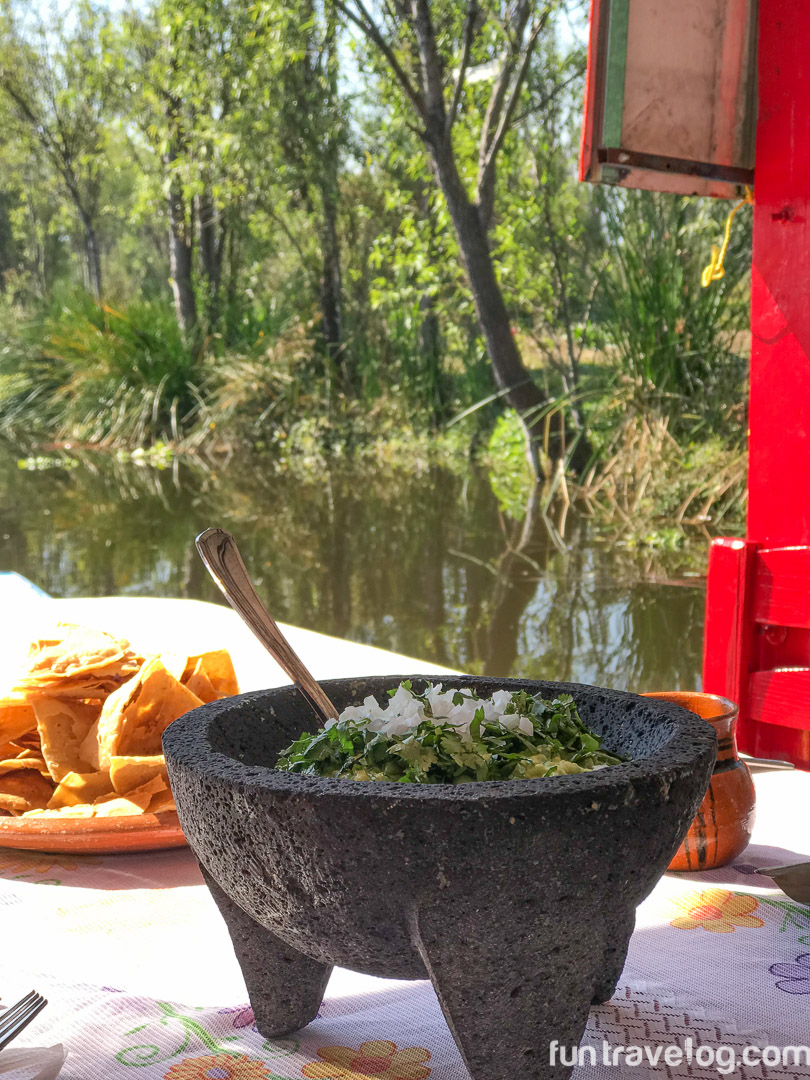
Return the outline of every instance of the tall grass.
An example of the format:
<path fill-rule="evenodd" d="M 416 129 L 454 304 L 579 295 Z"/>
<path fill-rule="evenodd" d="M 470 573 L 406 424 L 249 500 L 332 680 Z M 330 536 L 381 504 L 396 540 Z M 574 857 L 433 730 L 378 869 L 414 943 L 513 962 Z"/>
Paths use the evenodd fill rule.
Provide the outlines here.
<path fill-rule="evenodd" d="M 68 292 L 37 317 L 26 321 L 16 311 L 0 323 L 0 432 L 21 443 L 34 439 L 94 446 L 133 449 L 164 443 L 188 449 L 208 444 L 267 443 L 296 416 L 324 412 L 326 405 L 323 374 L 314 356 L 313 334 L 299 320 L 265 319 L 269 332 L 250 326 L 244 336 L 251 339 L 226 349 L 221 338 L 211 337 L 192 350 L 183 341 L 169 306 L 139 301 L 124 308 L 96 302 L 84 292 Z"/>
<path fill-rule="evenodd" d="M 740 332 L 747 326 L 747 269 L 750 262 L 750 234 L 744 214 L 736 218 L 732 244 L 726 262 L 726 277 L 704 289 L 700 282 L 701 269 L 708 261 L 712 244 L 717 243 L 730 205 L 650 193 L 617 191 L 609 200 L 605 221 L 612 256 L 603 282 L 608 302 L 602 329 L 619 368 L 636 382 L 642 395 L 669 399 L 669 411 L 675 413 L 682 408 L 682 399 L 705 404 L 714 393 L 723 394 L 727 380 L 739 382 L 742 373 Z"/>
<path fill-rule="evenodd" d="M 261 333 L 251 347 L 229 350 L 221 356 L 206 357 L 199 397 L 199 408 L 189 441 L 197 446 L 212 438 L 220 445 L 229 447 L 238 443 L 266 445 L 285 432 L 292 419 L 304 413 L 318 413 L 324 410 L 323 388 L 313 369 L 314 342 L 311 328 L 294 319 L 279 328 L 274 339 Z"/>
<path fill-rule="evenodd" d="M 193 421 L 200 401 L 196 386 L 201 358 L 184 347 L 170 310 L 161 304 L 137 302 L 124 311 L 96 301 L 79 290 L 59 294 L 44 311 L 24 319 L 18 312 L 4 323 L 0 356 L 0 429 L 12 437 L 39 436 L 50 440 L 133 447 L 178 439 Z"/>
<path fill-rule="evenodd" d="M 60 384 L 54 395 L 60 435 L 91 443 L 147 446 L 157 441 L 178 440 L 194 419 L 199 406 L 198 382 L 201 371 L 201 356 L 184 345 L 171 310 L 161 304 L 137 302 L 122 310 L 96 301 L 83 293 L 71 295 L 43 321 L 41 343 L 43 359 L 52 366 Z"/>

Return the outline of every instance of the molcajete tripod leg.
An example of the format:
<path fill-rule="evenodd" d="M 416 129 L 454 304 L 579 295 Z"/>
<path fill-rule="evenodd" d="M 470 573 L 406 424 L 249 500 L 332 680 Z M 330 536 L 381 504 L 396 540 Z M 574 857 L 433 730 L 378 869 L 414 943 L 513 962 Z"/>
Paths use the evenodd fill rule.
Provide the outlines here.
<path fill-rule="evenodd" d="M 602 961 L 595 986 L 592 1002 L 597 1005 L 607 1002 L 613 995 L 625 964 L 630 939 L 635 926 L 635 908 L 625 911 L 618 907 L 604 916 Z"/>
<path fill-rule="evenodd" d="M 322 964 L 291 948 L 254 920 L 232 901 L 201 866 L 206 883 L 226 923 L 245 981 L 257 1028 L 266 1038 L 279 1037 L 301 1029 L 316 1017 L 332 969 L 330 965 Z"/>
<path fill-rule="evenodd" d="M 529 910 L 506 917 L 503 911 L 479 909 L 464 904 L 464 908 L 436 906 L 418 914 L 414 933 L 447 1022 L 473 1080 L 567 1080 L 572 1069 L 560 1059 L 568 1060 L 584 1034 L 602 959 L 602 945 L 592 940 L 582 912 L 559 913 L 556 918 L 533 918 Z"/>

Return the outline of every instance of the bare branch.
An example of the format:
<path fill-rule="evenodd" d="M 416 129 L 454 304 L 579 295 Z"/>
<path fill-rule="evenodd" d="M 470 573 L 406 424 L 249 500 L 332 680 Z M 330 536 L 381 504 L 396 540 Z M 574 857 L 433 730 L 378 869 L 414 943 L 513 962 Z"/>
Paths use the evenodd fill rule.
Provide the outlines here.
<path fill-rule="evenodd" d="M 429 0 L 411 0 L 412 21 L 419 51 L 420 69 L 426 113 L 426 126 L 428 135 L 435 139 L 445 137 L 446 118 L 442 66 L 437 47 L 436 36 L 431 17 Z"/>
<path fill-rule="evenodd" d="M 479 193 L 486 188 L 498 154 L 512 122 L 515 110 L 528 70 L 535 47 L 551 13 L 550 6 L 546 8 L 532 28 L 525 46 L 520 63 L 499 122 L 483 161 L 479 157 L 479 173 L 477 186 Z"/>
<path fill-rule="evenodd" d="M 477 0 L 468 0 L 463 35 L 463 43 L 459 69 L 455 84 L 450 107 L 447 115 L 446 130 L 449 135 L 455 121 L 463 90 L 467 69 L 469 64 L 471 49 L 475 36 L 475 24 L 479 10 Z"/>
<path fill-rule="evenodd" d="M 578 70 L 556 86 L 538 102 L 515 116 L 512 122 L 513 128 L 538 112 L 545 110 L 554 102 L 559 95 L 573 84 L 582 78 L 582 72 Z"/>
<path fill-rule="evenodd" d="M 351 9 L 343 0 L 335 0 L 336 6 L 353 24 L 357 26 L 370 41 L 383 53 L 395 76 L 419 115 L 423 120 L 426 116 L 425 105 L 421 97 L 397 59 L 392 47 L 385 39 L 379 28 L 365 7 L 361 0 L 352 0 L 360 14 Z"/>
<path fill-rule="evenodd" d="M 507 15 L 506 22 L 499 22 L 502 31 L 508 42 L 508 47 L 506 51 L 500 72 L 494 82 L 481 130 L 479 145 L 479 177 L 482 175 L 491 146 L 494 132 L 498 130 L 509 87 L 520 50 L 531 7 L 529 0 L 519 0 L 514 12 L 511 16 Z"/>
<path fill-rule="evenodd" d="M 296 252 L 302 269 L 309 282 L 311 288 L 317 290 L 320 286 L 320 282 L 318 277 L 313 271 L 299 242 L 285 220 L 284 216 L 271 208 L 269 211 L 269 215 L 274 222 L 279 226 Z"/>
<path fill-rule="evenodd" d="M 515 61 L 514 54 L 509 53 L 505 58 L 500 71 L 494 82 L 482 125 L 479 142 L 479 177 L 482 172 L 491 141 L 491 132 L 497 127 L 513 70 Z"/>

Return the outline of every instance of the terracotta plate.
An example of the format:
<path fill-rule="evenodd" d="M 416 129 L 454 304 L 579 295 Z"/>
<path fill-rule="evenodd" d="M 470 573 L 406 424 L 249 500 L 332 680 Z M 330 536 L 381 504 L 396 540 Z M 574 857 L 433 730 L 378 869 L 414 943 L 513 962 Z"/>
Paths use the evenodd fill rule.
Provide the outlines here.
<path fill-rule="evenodd" d="M 0 817 L 0 847 L 58 853 L 130 853 L 186 846 L 186 841 L 179 824 L 177 814 L 173 812 L 158 815 L 148 814 L 135 816 L 108 818 L 41 819 Z"/>

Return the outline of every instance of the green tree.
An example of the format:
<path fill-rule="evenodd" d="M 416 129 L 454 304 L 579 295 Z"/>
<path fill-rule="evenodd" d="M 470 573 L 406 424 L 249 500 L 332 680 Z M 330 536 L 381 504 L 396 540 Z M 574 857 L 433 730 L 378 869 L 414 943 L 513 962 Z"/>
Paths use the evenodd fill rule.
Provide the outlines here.
<path fill-rule="evenodd" d="M 583 427 L 577 397 L 580 387 L 580 366 L 583 349 L 594 344 L 595 334 L 590 322 L 606 252 L 602 220 L 603 192 L 577 181 L 576 168 L 585 62 L 582 48 L 560 48 L 555 24 L 544 37 L 528 80 L 525 104 L 517 120 L 519 131 L 503 163 L 509 180 L 500 187 L 495 238 L 498 255 L 511 269 L 504 286 L 511 309 L 539 350 L 547 366 L 555 371 L 564 393 L 571 395 L 571 414 L 578 427 Z"/>
<path fill-rule="evenodd" d="M 373 47 L 406 103 L 414 126 L 429 153 L 434 175 L 446 199 L 496 384 L 507 402 L 518 411 L 525 428 L 530 459 L 535 472 L 540 475 L 546 397 L 525 366 L 513 331 L 488 236 L 493 222 L 499 158 L 519 112 L 526 80 L 538 42 L 553 10 L 549 4 L 536 11 L 530 0 L 512 0 L 505 7 L 490 0 L 468 0 L 463 5 L 419 0 L 395 0 L 383 6 L 376 18 L 361 0 L 335 0 L 343 13 Z M 555 431 L 548 442 L 551 457 L 559 457 L 563 440 Z M 493 74 L 470 85 L 471 69 L 482 75 L 482 68 Z M 475 147 L 474 179 L 469 178 L 472 143 Z M 466 123 L 459 123 L 466 97 L 470 107 L 464 112 Z"/>
<path fill-rule="evenodd" d="M 96 299 L 102 295 L 102 272 L 99 228 L 101 177 L 104 161 L 104 130 L 108 99 L 100 64 L 99 35 L 106 16 L 88 0 L 80 0 L 69 22 L 61 25 L 54 12 L 49 26 L 29 12 L 21 14 L 12 0 L 3 0 L 0 9 L 0 88 L 19 133 L 31 147 L 37 146 L 43 160 L 58 179 L 81 225 L 86 282 Z"/>
<path fill-rule="evenodd" d="M 346 105 L 340 91 L 340 66 L 339 11 L 332 0 L 307 0 L 293 5 L 282 0 L 263 0 L 256 8 L 258 20 L 271 44 L 271 58 L 263 57 L 255 82 L 262 81 L 264 92 L 262 127 L 269 143 L 258 148 L 278 164 L 276 196 L 292 207 L 299 203 L 306 210 L 307 226 L 318 248 L 318 300 L 321 316 L 321 332 L 330 363 L 338 369 L 347 388 L 358 382 L 345 341 L 342 258 L 340 228 L 342 166 L 348 139 Z"/>
<path fill-rule="evenodd" d="M 188 344 L 197 343 L 200 332 L 216 329 L 222 312 L 222 292 L 228 259 L 236 252 L 230 237 L 237 224 L 246 186 L 245 159 L 249 136 L 246 123 L 255 86 L 255 65 L 266 44 L 248 7 L 232 0 L 209 3 L 191 0 L 161 0 L 143 14 L 131 11 L 119 35 L 110 38 L 108 61 L 117 78 L 125 113 L 137 129 L 164 205 L 169 239 L 170 278 L 177 321 Z"/>

